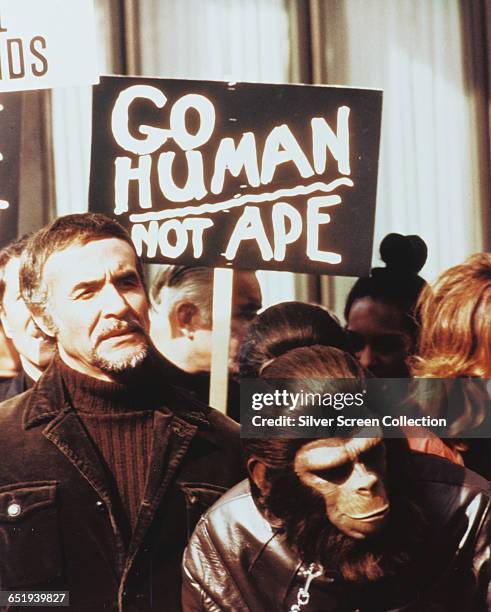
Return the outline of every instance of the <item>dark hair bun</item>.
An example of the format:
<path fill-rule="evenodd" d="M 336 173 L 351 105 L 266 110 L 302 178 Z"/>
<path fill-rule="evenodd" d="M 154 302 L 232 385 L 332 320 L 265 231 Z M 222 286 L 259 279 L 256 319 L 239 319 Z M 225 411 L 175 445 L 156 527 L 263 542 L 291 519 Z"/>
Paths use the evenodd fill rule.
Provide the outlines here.
<path fill-rule="evenodd" d="M 257 378 L 266 363 L 294 349 L 315 345 L 321 345 L 333 347 L 346 351 L 350 348 L 346 333 L 337 320 L 322 306 L 295 301 L 278 304 L 271 306 L 258 315 L 249 328 L 248 332 L 241 345 L 239 356 L 239 364 L 241 377 Z"/>
<path fill-rule="evenodd" d="M 396 233 L 389 233 L 382 241 L 380 247 L 380 254 L 387 267 L 390 272 L 399 273 L 407 273 L 417 274 L 424 265 L 427 259 L 428 252 L 426 243 L 422 238 L 417 235 L 410 235 L 406 236 Z"/>

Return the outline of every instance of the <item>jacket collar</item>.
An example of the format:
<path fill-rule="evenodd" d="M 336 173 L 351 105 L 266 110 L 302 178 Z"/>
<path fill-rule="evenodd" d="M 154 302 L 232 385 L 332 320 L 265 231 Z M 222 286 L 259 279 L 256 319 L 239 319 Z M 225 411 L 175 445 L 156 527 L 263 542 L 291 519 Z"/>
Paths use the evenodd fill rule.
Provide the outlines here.
<path fill-rule="evenodd" d="M 62 412 L 66 412 L 72 409 L 67 397 L 57 360 L 60 357 L 55 357 L 47 369 L 32 388 L 28 397 L 23 419 L 23 428 L 27 430 L 53 419 Z M 201 428 L 206 428 L 210 425 L 208 417 L 209 408 L 198 402 L 185 391 L 172 386 L 168 381 L 172 379 L 174 366 L 159 358 L 156 362 L 156 378 L 162 381 L 163 395 L 165 399 L 165 405 L 158 409 L 160 412 L 177 414 L 184 421 Z"/>

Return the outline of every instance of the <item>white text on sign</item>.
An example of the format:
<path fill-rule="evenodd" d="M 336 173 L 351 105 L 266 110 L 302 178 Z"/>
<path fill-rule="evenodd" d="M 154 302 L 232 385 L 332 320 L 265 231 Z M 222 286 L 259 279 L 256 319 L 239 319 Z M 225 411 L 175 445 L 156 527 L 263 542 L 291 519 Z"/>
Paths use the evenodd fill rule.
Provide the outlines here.
<path fill-rule="evenodd" d="M 341 262 L 341 255 L 319 249 L 319 228 L 331 221 L 326 209 L 341 203 L 341 197 L 331 193 L 342 185 L 352 187 L 354 182 L 350 178 L 349 107 L 344 105 L 337 109 L 335 130 L 330 126 L 324 117 L 310 117 L 311 149 L 304 151 L 290 127 L 284 123 L 271 128 L 260 151 L 253 131 L 245 131 L 236 139 L 227 136 L 220 139 L 214 157 L 211 179 L 205 183 L 204 161 L 201 147 L 208 143 L 215 129 L 216 110 L 212 101 L 202 94 L 184 94 L 167 109 L 167 96 L 159 89 L 150 85 L 135 85 L 120 91 L 111 115 L 111 132 L 117 144 L 133 156 L 119 155 L 114 162 L 114 214 L 119 215 L 129 212 L 129 183 L 137 184 L 139 212 L 131 211 L 132 238 L 139 253 L 151 259 L 157 253 L 172 259 L 179 257 L 191 246 L 193 256 L 197 259 L 202 256 L 206 232 L 214 226 L 213 214 L 243 206 L 243 211 L 231 233 L 223 257 L 233 262 L 242 241 L 254 240 L 264 261 L 284 261 L 287 247 L 306 233 L 308 259 L 334 264 Z M 161 111 L 162 120 L 158 125 L 136 124 L 131 112 L 135 100 L 143 100 Z M 300 180 L 298 186 L 257 193 L 258 189 L 274 182 L 276 168 L 287 163 Z M 153 157 L 169 140 L 173 140 L 186 163 L 187 179 L 184 185 L 177 185 L 173 173 L 176 151 L 163 151 Z M 242 171 L 247 181 L 233 197 L 219 202 L 192 204 L 211 196 L 214 200 L 227 190 L 227 176 L 238 177 Z M 282 199 L 297 196 L 307 196 L 320 192 L 325 195 L 307 198 L 305 227 L 298 209 Z M 273 236 L 268 239 L 258 205 L 264 202 L 273 203 L 271 214 Z M 324 176 L 328 163 L 328 153 L 336 165 L 339 178 L 328 183 L 315 179 Z M 186 120 L 189 112 L 198 118 L 198 127 L 192 132 L 188 130 Z M 185 206 L 154 210 L 163 199 L 176 204 L 186 202 Z M 156 163 L 159 193 L 152 193 L 152 178 Z M 255 193 L 247 193 L 247 188 L 255 188 Z"/>

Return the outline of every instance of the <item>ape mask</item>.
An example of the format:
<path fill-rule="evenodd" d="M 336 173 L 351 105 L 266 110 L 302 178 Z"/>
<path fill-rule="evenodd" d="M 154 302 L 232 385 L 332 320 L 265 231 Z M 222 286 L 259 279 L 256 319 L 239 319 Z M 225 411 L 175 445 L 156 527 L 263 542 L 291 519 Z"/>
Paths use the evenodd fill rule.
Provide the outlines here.
<path fill-rule="evenodd" d="M 405 444 L 400 440 L 383 441 L 380 437 L 354 437 L 345 439 L 337 438 L 309 440 L 289 440 L 283 439 L 246 441 L 244 446 L 248 459 L 252 493 L 259 509 L 273 526 L 284 531 L 287 541 L 306 563 L 319 563 L 326 569 L 340 571 L 345 580 L 359 583 L 375 581 L 386 575 L 394 574 L 413 559 L 422 537 L 424 521 L 421 511 L 412 501 L 405 485 L 403 460 L 388 453 L 388 444 Z"/>
<path fill-rule="evenodd" d="M 294 461 L 294 470 L 300 481 L 317 495 L 323 498 L 327 517 L 331 523 L 341 532 L 355 539 L 363 539 L 379 531 L 387 521 L 390 505 L 386 489 L 387 473 L 385 446 L 380 438 L 353 438 L 343 442 L 339 439 L 319 439 L 306 444 L 297 451 Z"/>

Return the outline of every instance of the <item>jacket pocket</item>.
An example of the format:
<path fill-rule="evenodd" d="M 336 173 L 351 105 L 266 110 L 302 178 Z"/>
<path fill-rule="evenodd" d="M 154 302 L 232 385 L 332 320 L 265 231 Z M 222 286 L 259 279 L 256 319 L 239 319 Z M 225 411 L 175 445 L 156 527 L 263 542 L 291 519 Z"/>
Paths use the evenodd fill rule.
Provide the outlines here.
<path fill-rule="evenodd" d="M 0 487 L 0 585 L 2 589 L 40 584 L 50 580 L 61 574 L 61 563 L 60 540 L 56 502 L 56 493 L 57 483 L 52 481 L 31 482 L 17 483 Z"/>
<path fill-rule="evenodd" d="M 190 537 L 201 515 L 219 499 L 228 489 L 222 486 L 213 484 L 181 482 L 179 485 L 185 496 L 186 506 L 188 539 Z"/>

